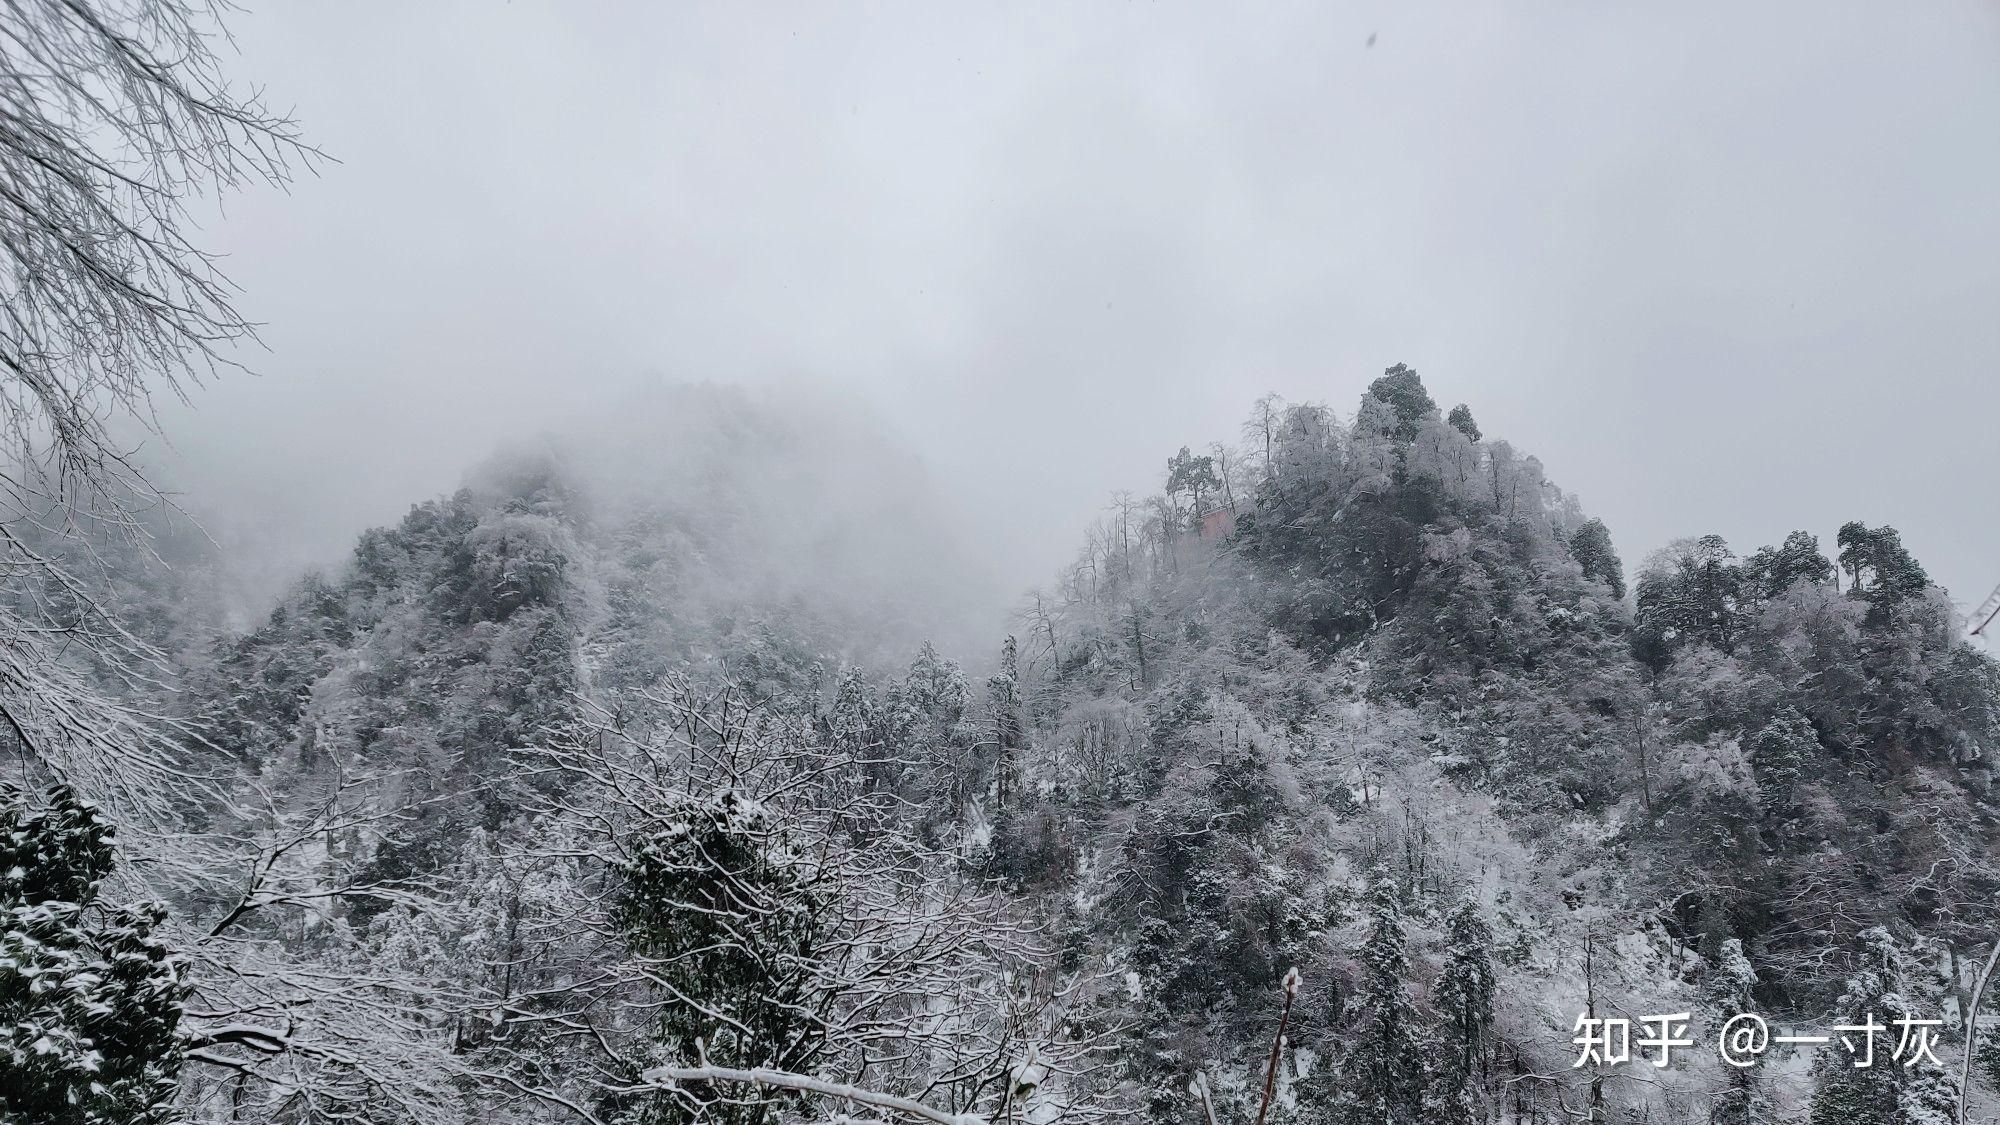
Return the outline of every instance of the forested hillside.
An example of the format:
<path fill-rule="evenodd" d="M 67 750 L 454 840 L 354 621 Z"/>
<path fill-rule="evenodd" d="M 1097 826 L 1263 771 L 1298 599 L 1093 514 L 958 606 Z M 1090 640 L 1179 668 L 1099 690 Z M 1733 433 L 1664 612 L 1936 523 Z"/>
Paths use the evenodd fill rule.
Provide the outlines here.
<path fill-rule="evenodd" d="M 1482 362 L 1486 386 L 1537 389 L 1566 472 L 1607 472 L 1577 451 L 1683 433 L 1745 445 L 1717 474 L 1784 461 L 1784 484 L 1737 507 L 1714 486 L 1622 509 L 1621 521 L 1693 511 L 1726 527 L 1834 497 L 1935 532 L 1977 487 L 1997 402 L 1968 375 L 1994 356 L 1991 176 L 1964 126 L 1994 106 L 1989 27 L 1914 7 L 1887 38 L 1872 12 L 1765 12 L 1717 29 L 1669 9 L 1489 13 L 1093 5 L 873 10 L 671 5 L 283 6 L 252 22 L 221 0 L 12 0 L 0 5 L 0 1125 L 1993 1125 L 2000 1122 L 2000 673 L 1894 527 L 1858 521 L 1733 546 L 1704 526 L 1644 556 L 1460 403 L 1446 409 L 1408 366 L 1349 380 L 1357 356 L 1395 339 Z M 1156 484 L 1108 497 L 1068 564 L 1017 599 L 994 576 L 1128 458 Z M 1264 398 L 1191 434 L 1181 404 L 1264 370 L 1319 377 L 1324 403 Z M 330 123 L 325 148 L 236 74 L 239 46 Z M 263 356 L 278 376 L 189 427 L 195 393 Z M 919 458 L 847 396 L 891 406 L 925 445 Z M 280 208 L 236 191 L 328 170 Z M 1619 449 L 1667 482 L 1709 466 Z"/>
<path fill-rule="evenodd" d="M 1160 495 L 1115 498 L 1070 567 L 1025 601 L 1012 633 L 967 653 L 917 639 L 949 600 L 887 560 L 950 561 L 910 494 L 851 503 L 861 452 L 735 394 L 690 389 L 651 404 L 671 442 L 544 446 L 495 458 L 458 490 L 362 536 L 344 565 L 303 579 L 247 633 L 226 630 L 199 542 L 99 556 L 100 597 L 173 666 L 140 683 L 75 668 L 145 715 L 171 783 L 32 759 L 8 794 L 9 848 L 43 857 L 0 887 L 19 920 L 0 977 L 16 1072 L 35 1076 L 6 1104 L 25 1120 L 765 1122 L 924 1112 L 1039 1121 L 1497 1122 L 1924 1123 L 1954 1119 L 1957 1067 L 1853 1069 L 1832 1051 L 1777 1047 L 1754 1068 L 1724 1067 L 1712 1047 L 1724 1019 L 1754 1011 L 1787 1028 L 1961 1004 L 2000 923 L 1988 762 L 2000 736 L 2000 669 L 1961 642 L 1954 610 L 1889 528 L 1848 524 L 1826 550 L 1806 531 L 1740 557 L 1714 535 L 1682 540 L 1627 570 L 1606 527 L 1461 405 L 1443 413 L 1401 366 L 1371 384 L 1354 413 L 1263 399 L 1234 440 L 1167 458 Z M 1697 1043 L 1670 1066 L 1574 1067 L 1577 1016 L 1688 1012 Z"/>

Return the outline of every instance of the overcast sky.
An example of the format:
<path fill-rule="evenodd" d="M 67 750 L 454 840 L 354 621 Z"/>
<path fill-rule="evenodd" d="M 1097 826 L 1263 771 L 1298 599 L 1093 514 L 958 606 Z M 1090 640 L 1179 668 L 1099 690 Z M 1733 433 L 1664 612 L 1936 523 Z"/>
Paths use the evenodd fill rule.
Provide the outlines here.
<path fill-rule="evenodd" d="M 1992 500 L 2000 397 L 2000 8 L 1992 3 L 1724 5 L 1583 3 L 780 5 L 563 2 L 251 3 L 233 65 L 337 159 L 293 190 L 237 195 L 208 230 L 266 335 L 260 378 L 217 384 L 168 421 L 193 487 L 274 520 L 317 552 L 456 484 L 470 462 L 576 400 L 645 379 L 826 383 L 872 402 L 972 513 L 1010 582 L 1025 588 L 1068 558 L 1111 489 L 1154 490 L 1174 448 L 1229 437 L 1263 391 L 1352 408 L 1367 381 L 1397 361 L 1417 367 L 1441 404 L 1468 401 L 1485 430 L 1543 458 L 1552 477 L 1608 522 L 1628 565 L 1675 536 L 1720 531 L 1743 553 L 1800 526 L 1830 538 L 1841 521 L 1889 522 L 1962 602 L 1977 602 L 2000 577 L 2000 517 Z"/>

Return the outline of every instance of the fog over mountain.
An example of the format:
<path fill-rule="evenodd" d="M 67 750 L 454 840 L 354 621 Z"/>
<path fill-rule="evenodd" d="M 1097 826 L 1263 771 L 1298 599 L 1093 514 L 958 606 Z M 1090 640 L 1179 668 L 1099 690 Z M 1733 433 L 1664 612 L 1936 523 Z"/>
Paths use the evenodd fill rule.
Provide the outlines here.
<path fill-rule="evenodd" d="M 215 563 L 229 576 L 229 613 L 238 620 L 255 619 L 303 570 L 337 571 L 352 548 L 355 518 L 389 523 L 414 503 L 484 478 L 492 466 L 529 458 L 553 462 L 594 511 L 610 521 L 646 507 L 696 511 L 724 526 L 730 556 L 715 560 L 702 580 L 719 585 L 761 583 L 764 598 L 810 596 L 866 617 L 910 648 L 927 638 L 969 647 L 1005 627 L 1018 591 L 1004 589 L 986 543 L 1007 533 L 945 493 L 934 471 L 864 404 L 839 391 L 805 384 L 780 389 L 635 383 L 625 388 L 553 404 L 532 428 L 491 434 L 483 448 L 425 492 L 408 491 L 381 513 L 371 511 L 375 447 L 357 451 L 331 482 L 305 465 L 240 478 L 233 454 L 206 448 L 163 456 L 164 479 L 176 484 L 191 524 L 217 543 Z M 350 464 L 360 483 L 344 478 Z"/>
<path fill-rule="evenodd" d="M 2000 116 L 2000 15 L 1989 5 L 1759 7 L 1070 6 L 277 4 L 249 13 L 173 0 L 17 0 L 0 17 L 0 1125 L 1994 1125 L 2000 1110 L 2000 670 L 1966 611 L 2000 575 L 2000 527 L 1987 517 L 2000 278 L 1992 125 Z"/>
<path fill-rule="evenodd" d="M 1043 580 L 1116 489 L 1151 489 L 1160 446 L 1211 441 L 1260 394 L 1349 403 L 1388 364 L 1405 361 L 1573 482 L 1637 557 L 1698 526 L 1761 543 L 1804 525 L 1827 537 L 1850 516 L 1895 523 L 1954 595 L 1974 603 L 2000 579 L 2000 533 L 1951 484 L 1986 476 L 2000 395 L 2000 228 L 1987 187 L 2000 177 L 1989 125 L 2000 112 L 1999 15 L 1990 4 L 1957 1 L 1914 8 L 1787 2 L 1742 9 L 1275 4 L 1250 13 L 1176 4 L 967 9 L 501 4 L 256 5 L 235 22 L 235 70 L 293 110 L 336 163 L 280 193 L 239 193 L 206 229 L 265 331 L 259 379 L 220 382 L 167 429 L 212 485 L 306 497 L 257 505 L 261 519 L 310 508 L 340 533 L 303 526 L 319 553 L 457 479 L 504 436 L 536 433 L 548 412 L 654 380 L 840 387 L 895 429 L 953 495 L 1008 530 L 982 545 L 1014 591 Z"/>

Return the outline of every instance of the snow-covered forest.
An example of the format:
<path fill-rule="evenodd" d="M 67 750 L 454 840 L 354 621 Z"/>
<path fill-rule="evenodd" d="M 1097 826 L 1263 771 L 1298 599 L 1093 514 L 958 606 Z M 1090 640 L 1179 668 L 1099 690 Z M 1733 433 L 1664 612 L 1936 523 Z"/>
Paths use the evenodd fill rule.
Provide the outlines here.
<path fill-rule="evenodd" d="M 1193 442 L 1160 438 L 1147 492 L 1113 492 L 1064 565 L 984 632 L 963 600 L 997 520 L 969 527 L 890 432 L 814 399 L 670 379 L 529 441 L 500 438 L 451 493 L 409 496 L 407 513 L 247 608 L 233 559 L 161 484 L 131 435 L 162 431 L 155 400 L 200 395 L 256 331 L 185 219 L 191 197 L 283 185 L 323 159 L 291 121 L 225 80 L 206 8 L 165 1 L 27 0 L 0 13 L 0 422 L 11 456 L 0 489 L 0 1121 L 70 1125 L 201 1123 L 477 1125 L 1475 1125 L 1933 1125 L 2000 1120 L 2000 793 L 2000 670 L 1893 526 L 1865 521 L 1735 545 L 1701 527 L 1639 558 L 1524 451 L 1403 366 L 1325 373 L 1315 400 L 1261 396 Z M 1589 1057 L 1588 1026 L 1679 1012 L 1672 1064 Z M 1831 1035 L 1873 1019 L 1890 1022 L 1871 1067 Z M 1773 1037 L 1741 1066 L 1717 1042 L 1753 1015 Z"/>
<path fill-rule="evenodd" d="M 1930 1013 L 1968 992 L 1997 920 L 1989 755 L 2000 732 L 2000 669 L 1960 640 L 1957 615 L 1888 528 L 1849 525 L 1826 550 L 1807 532 L 1739 556 L 1713 535 L 1681 541 L 1626 573 L 1605 528 L 1462 406 L 1443 413 L 1400 366 L 1371 384 L 1353 412 L 1267 400 L 1209 454 L 1175 453 L 1153 497 L 1118 497 L 1076 557 L 984 651 L 911 650 L 868 604 L 758 576 L 767 489 L 800 485 L 783 467 L 807 435 L 735 393 L 690 388 L 657 407 L 713 437 L 699 485 L 605 498 L 558 448 L 496 457 L 463 488 L 362 537 L 340 569 L 304 577 L 250 630 L 228 629 L 191 540 L 48 542 L 34 556 L 73 579 L 76 600 L 23 605 L 22 615 L 98 607 L 149 665 L 143 679 L 65 660 L 66 680 L 16 687 L 130 721 L 80 744 L 50 716 L 13 746 L 8 1000 L 17 1113 L 75 1103 L 80 1120 L 779 1121 L 848 1113 L 1068 1121 L 1199 1119 L 1201 1082 L 1219 1120 L 1257 1116 L 1274 1072 L 1268 1119 L 1326 1121 L 1950 1121 L 1956 1072 L 1844 1071 L 1803 1051 L 1734 1072 L 1700 1051 L 1667 1070 L 1572 1068 L 1578 1012 L 1688 1012 L 1707 1036 L 1738 1011 L 1827 1024 L 1885 1005 Z M 2000 1048 L 1979 1051 L 1978 1104 Z"/>

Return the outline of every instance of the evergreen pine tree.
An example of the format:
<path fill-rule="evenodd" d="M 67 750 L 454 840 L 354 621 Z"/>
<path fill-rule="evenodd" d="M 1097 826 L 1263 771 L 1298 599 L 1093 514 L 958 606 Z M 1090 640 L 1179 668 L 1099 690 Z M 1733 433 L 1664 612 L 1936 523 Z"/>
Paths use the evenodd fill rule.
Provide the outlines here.
<path fill-rule="evenodd" d="M 1453 407 L 1447 416 L 1447 422 L 1473 442 L 1481 441 L 1482 433 L 1467 405 L 1462 403 Z"/>
<path fill-rule="evenodd" d="M 1807 1117 L 1807 1125 L 1904 1125 L 1899 1116 L 1895 1085 L 1886 1070 L 1853 1067 L 1840 1049 L 1823 1048 L 1813 1068 L 1814 1086 Z"/>
<path fill-rule="evenodd" d="M 1409 1125 L 1424 1119 L 1427 1074 L 1420 1038 L 1420 1019 L 1407 991 L 1406 935 L 1397 886 L 1390 878 L 1377 878 L 1368 897 L 1372 931 L 1361 953 L 1364 974 L 1350 1006 L 1347 1027 L 1352 1045 L 1346 1060 L 1343 1121 L 1349 1125 Z"/>
<path fill-rule="evenodd" d="M 614 914 L 632 951 L 648 961 L 651 973 L 664 985 L 654 1044 L 637 1069 L 660 1063 L 690 1064 L 703 1055 L 720 1065 L 808 1070 L 819 1049 L 808 965 L 822 938 L 812 862 L 792 846 L 776 817 L 762 805 L 732 790 L 705 797 L 690 796 L 662 812 L 657 828 L 640 842 L 621 870 L 622 883 Z M 716 1094 L 684 1090 L 644 1096 L 603 1107 L 609 1116 L 646 1125 L 677 1125 L 697 1119 L 729 1125 L 761 1125 L 775 1119 L 777 1105 L 769 1099 L 723 1100 Z"/>
<path fill-rule="evenodd" d="M 1856 1066 L 1855 1055 L 1837 1042 L 1821 1048 L 1813 1069 L 1814 1087 L 1806 1125 L 1953 1125 L 1957 1095 L 1943 1071 L 1922 1062 L 1909 1067 L 1891 1058 L 1890 1048 L 1896 1045 L 1896 1032 L 1892 1029 L 1877 1039 L 1871 1066 Z M 1838 1007 L 1846 1023 L 1857 1024 L 1872 1014 L 1885 1024 L 1906 1013 L 1915 1014 L 1916 1008 L 1905 989 L 1902 952 L 1889 932 L 1877 926 L 1859 936 L 1865 948 L 1862 965 L 1849 977 Z"/>
<path fill-rule="evenodd" d="M 171 1119 L 182 1052 L 177 1032 L 185 997 L 184 962 L 153 935 L 166 916 L 159 905 L 118 906 L 102 903 L 99 890 L 114 866 L 113 828 L 64 785 L 55 787 L 38 809 L 18 787 L 0 785 L 0 1119 L 58 1125 L 155 1125 Z"/>
<path fill-rule="evenodd" d="M 1705 643 L 1725 653 L 1732 651 L 1742 616 L 1739 601 L 1743 579 L 1742 569 L 1723 538 L 1713 534 L 1674 542 L 1651 558 L 1636 583 L 1636 612 L 1633 642 L 1635 655 L 1656 669 L 1664 668 L 1678 648 L 1691 643 Z"/>
<path fill-rule="evenodd" d="M 1205 495 L 1212 498 L 1221 491 L 1221 483 L 1215 472 L 1214 457 L 1193 455 L 1188 447 L 1183 446 L 1175 457 L 1169 459 L 1165 490 L 1169 497 L 1174 497 L 1183 492 L 1190 494 L 1193 514 L 1197 519 L 1208 509 L 1203 502 Z"/>
<path fill-rule="evenodd" d="M 850 667 L 840 673 L 831 710 L 825 721 L 830 744 L 839 751 L 858 756 L 867 755 L 881 740 L 880 722 L 875 698 L 860 670 Z"/>
<path fill-rule="evenodd" d="M 1366 395 L 1380 399 L 1391 407 L 1396 419 L 1394 434 L 1398 440 L 1406 443 L 1414 440 L 1424 419 L 1435 415 L 1436 407 L 1426 390 L 1417 372 L 1403 363 L 1387 368 L 1384 375 L 1371 383 Z"/>
<path fill-rule="evenodd" d="M 1613 547 L 1608 530 L 1601 520 L 1593 518 L 1584 523 L 1569 539 L 1568 544 L 1571 553 L 1581 566 L 1585 575 L 1603 582 L 1610 588 L 1614 597 L 1623 599 L 1626 589 L 1621 563 Z"/>
<path fill-rule="evenodd" d="M 889 732 L 920 773 L 922 792 L 933 799 L 926 805 L 933 816 L 957 817 L 972 793 L 979 766 L 971 757 L 970 746 L 978 738 L 965 721 L 971 693 L 962 670 L 953 662 L 940 656 L 931 644 L 925 643 L 913 660 L 904 679 L 892 686 L 887 704 Z"/>
<path fill-rule="evenodd" d="M 1718 1015 L 1718 1029 L 1735 1016 L 1755 1011 L 1751 995 L 1756 983 L 1756 975 L 1739 939 L 1731 938 L 1722 942 L 1718 957 L 1705 982 L 1709 1000 Z M 1737 1067 L 1724 1065 L 1723 1086 L 1713 1095 L 1708 1125 L 1760 1125 L 1769 1120 L 1770 1106 L 1757 1067 Z"/>
<path fill-rule="evenodd" d="M 1432 1119 L 1450 1125 L 1473 1121 L 1473 1095 L 1491 1032 L 1496 981 L 1491 961 L 1492 932 L 1469 902 L 1454 910 L 1447 925 L 1448 959 L 1433 988 L 1433 1000 L 1440 1019 L 1439 1040 L 1442 1050 L 1438 1066 Z"/>
<path fill-rule="evenodd" d="M 996 809 L 1005 809 L 1009 803 L 1018 753 L 1024 746 L 1025 725 L 1022 713 L 1017 642 L 1010 634 L 1003 642 L 1000 671 L 988 679 L 988 691 L 994 726 L 995 761 L 994 766 L 994 801 Z"/>
<path fill-rule="evenodd" d="M 1929 585 L 1928 575 L 1902 544 L 1895 528 L 1888 526 L 1870 528 L 1859 522 L 1849 522 L 1840 528 L 1837 536 L 1840 568 L 1850 575 L 1849 594 L 1870 603 L 1870 621 L 1879 623 L 1903 601 L 1921 594 Z"/>
<path fill-rule="evenodd" d="M 1793 531 L 1780 546 L 1762 548 L 1744 562 L 1745 586 L 1754 596 L 1766 600 L 1775 597 L 1797 582 L 1825 583 L 1832 577 L 1833 564 L 1821 554 L 1817 537 L 1805 531 Z"/>
<path fill-rule="evenodd" d="M 1765 813 L 1780 815 L 1794 808 L 1799 786 L 1817 766 L 1824 751 L 1810 723 L 1796 708 L 1787 707 L 1751 738 L 1749 749 Z"/>

